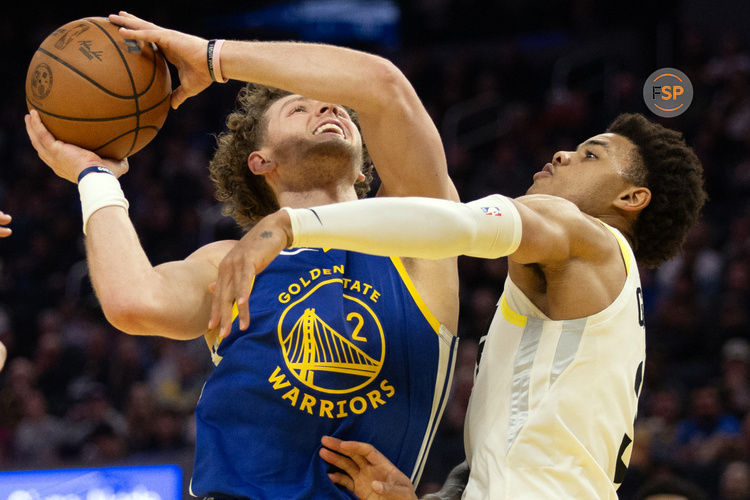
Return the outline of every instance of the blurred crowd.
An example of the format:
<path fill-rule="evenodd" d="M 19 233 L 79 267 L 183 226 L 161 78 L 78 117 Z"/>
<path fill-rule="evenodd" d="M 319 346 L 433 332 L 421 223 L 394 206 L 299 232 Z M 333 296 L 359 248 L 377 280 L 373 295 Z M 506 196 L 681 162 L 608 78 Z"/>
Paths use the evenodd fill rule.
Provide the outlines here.
<path fill-rule="evenodd" d="M 664 34 L 668 42 L 636 31 L 586 32 L 585 37 L 563 30 L 465 43 L 428 43 L 418 38 L 387 54 L 410 78 L 443 135 L 451 175 L 464 201 L 496 192 L 511 196 L 523 195 L 533 176 L 559 149 L 574 149 L 580 141 L 604 130 L 620 111 L 648 113 L 642 101 L 642 85 L 650 72 L 668 64 L 687 73 L 694 87 L 694 101 L 685 115 L 661 122 L 683 132 L 703 162 L 710 199 L 700 223 L 690 232 L 683 253 L 656 270 L 641 268 L 647 323 L 647 364 L 629 471 L 619 493 L 622 499 L 641 499 L 654 482 L 675 482 L 704 491 L 705 498 L 750 499 L 750 176 L 750 47 L 742 37 L 728 32 L 721 36 L 675 25 Z M 209 352 L 203 339 L 187 342 L 125 335 L 109 326 L 101 314 L 87 276 L 76 187 L 56 177 L 39 161 L 24 132 L 22 119 L 25 111 L 21 76 L 37 44 L 64 19 L 25 32 L 3 18 L 0 36 L 21 46 L 0 85 L 4 101 L 0 111 L 0 209 L 13 215 L 13 236 L 0 242 L 0 338 L 10 353 L 0 379 L 0 470 L 169 461 L 192 454 L 194 435 L 192 411 L 211 368 Z M 132 219 L 152 264 L 182 258 L 209 241 L 241 236 L 233 222 L 221 216 L 206 171 L 214 140 L 240 86 L 233 83 L 213 87 L 172 113 L 155 141 L 130 159 L 131 170 L 122 180 Z M 449 470 L 463 459 L 462 425 L 472 384 L 478 339 L 488 330 L 508 267 L 503 260 L 490 261 L 460 257 L 461 280 L 460 350 L 452 394 L 423 475 L 421 493 L 438 487 Z M 423 1 L 406 14 L 433 12 Z M 447 9 L 455 3 L 435 2 Z"/>

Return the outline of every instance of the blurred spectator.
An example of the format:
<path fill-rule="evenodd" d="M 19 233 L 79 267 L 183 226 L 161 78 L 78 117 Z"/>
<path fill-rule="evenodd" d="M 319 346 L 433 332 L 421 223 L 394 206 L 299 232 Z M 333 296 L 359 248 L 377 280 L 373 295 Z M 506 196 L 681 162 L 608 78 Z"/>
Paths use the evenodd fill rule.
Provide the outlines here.
<path fill-rule="evenodd" d="M 131 386 L 129 396 L 127 401 L 125 418 L 127 423 L 128 446 L 132 453 L 137 453 L 148 451 L 151 444 L 154 433 L 154 417 L 156 413 L 156 407 L 153 394 L 149 385 L 142 383 L 138 383 Z"/>
<path fill-rule="evenodd" d="M 750 342 L 743 338 L 734 338 L 727 341 L 722 348 L 722 389 L 726 393 L 727 403 L 727 409 L 739 419 L 750 410 Z"/>
<path fill-rule="evenodd" d="M 714 465 L 727 455 L 731 447 L 733 439 L 739 436 L 739 420 L 724 410 L 719 391 L 715 386 L 707 385 L 692 390 L 690 411 L 687 419 L 682 421 L 678 429 L 677 443 L 680 447 L 679 453 L 680 459 L 684 464 L 694 464 L 699 466 Z"/>
<path fill-rule="evenodd" d="M 14 446 L 16 458 L 27 463 L 54 464 L 59 460 L 59 447 L 66 431 L 65 427 L 61 421 L 47 412 L 46 403 L 43 394 L 39 391 L 34 390 L 25 394 L 23 415 L 16 429 Z"/>
<path fill-rule="evenodd" d="M 673 464 L 677 456 L 679 446 L 678 435 L 681 424 L 681 396 L 675 389 L 665 388 L 652 393 L 647 399 L 646 416 L 637 420 L 635 428 L 634 449 L 633 455 L 637 454 L 635 450 L 644 446 L 648 447 L 644 451 L 648 456 L 635 461 L 642 464 L 641 468 L 647 470 L 652 463 L 665 464 Z M 643 443 L 637 444 L 640 439 Z M 631 462 L 635 459 L 631 456 Z"/>
<path fill-rule="evenodd" d="M 679 477 L 673 476 L 666 476 L 664 477 L 656 478 L 643 485 L 635 496 L 635 500 L 709 500 L 709 498 L 701 488 L 689 481 Z"/>
<path fill-rule="evenodd" d="M 746 500 L 750 498 L 750 466 L 747 462 L 735 461 L 728 464 L 721 476 L 720 481 L 720 496 L 721 500 Z"/>

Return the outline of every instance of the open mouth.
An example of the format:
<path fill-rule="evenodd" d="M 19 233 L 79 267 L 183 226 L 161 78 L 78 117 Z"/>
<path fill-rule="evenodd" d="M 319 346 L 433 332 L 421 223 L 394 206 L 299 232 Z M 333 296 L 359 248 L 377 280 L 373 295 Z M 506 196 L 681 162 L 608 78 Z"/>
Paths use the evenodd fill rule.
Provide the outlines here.
<path fill-rule="evenodd" d="M 334 122 L 324 122 L 317 127 L 313 132 L 313 135 L 328 134 L 335 134 L 340 136 L 346 139 L 346 134 L 341 126 Z"/>

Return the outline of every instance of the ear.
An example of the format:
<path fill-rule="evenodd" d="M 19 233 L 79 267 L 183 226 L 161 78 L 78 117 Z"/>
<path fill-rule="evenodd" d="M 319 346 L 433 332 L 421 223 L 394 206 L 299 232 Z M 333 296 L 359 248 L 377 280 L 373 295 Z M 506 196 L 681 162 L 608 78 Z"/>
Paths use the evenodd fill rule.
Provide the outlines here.
<path fill-rule="evenodd" d="M 651 200 L 651 191 L 645 187 L 641 187 L 631 186 L 620 193 L 614 202 L 615 207 L 626 212 L 640 212 L 647 206 L 648 206 Z"/>
<path fill-rule="evenodd" d="M 272 170 L 276 167 L 276 163 L 268 158 L 267 160 L 265 153 L 258 151 L 254 151 L 249 155 L 247 163 L 251 172 L 256 175 L 264 175 Z"/>
<path fill-rule="evenodd" d="M 356 182 L 364 182 L 366 178 L 364 174 L 361 172 L 360 171 L 357 177 Z"/>

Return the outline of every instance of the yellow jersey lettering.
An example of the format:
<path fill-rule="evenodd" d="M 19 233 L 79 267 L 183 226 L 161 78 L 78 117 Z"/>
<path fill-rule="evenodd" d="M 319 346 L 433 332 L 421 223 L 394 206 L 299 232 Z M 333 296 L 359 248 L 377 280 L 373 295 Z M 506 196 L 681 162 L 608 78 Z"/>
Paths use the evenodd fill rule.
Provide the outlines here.
<path fill-rule="evenodd" d="M 356 396 L 349 401 L 349 407 L 353 413 L 358 414 L 358 415 L 364 413 L 367 408 L 367 403 L 365 399 L 359 396 Z"/>
<path fill-rule="evenodd" d="M 331 411 L 334 407 L 334 403 L 328 400 L 321 399 L 320 401 L 319 416 L 321 417 L 325 416 L 325 417 L 333 419 L 334 418 Z"/>
<path fill-rule="evenodd" d="M 380 385 L 380 387 L 385 393 L 388 398 L 392 397 L 395 393 L 395 388 L 391 385 L 388 383 L 387 379 L 383 379 L 383 380 Z"/>
<path fill-rule="evenodd" d="M 285 374 L 281 373 L 280 375 L 280 368 L 278 365 L 267 381 L 273 384 L 273 389 L 276 390 L 290 386 L 292 384 L 286 380 Z"/>
<path fill-rule="evenodd" d="M 364 288 L 365 287 L 362 293 L 365 295 L 367 295 L 369 291 L 372 287 L 372 286 L 366 283 L 363 283 Z"/>
<path fill-rule="evenodd" d="M 299 280 L 303 287 L 307 287 L 310 283 L 312 281 L 307 281 L 302 277 L 300 277 Z"/>
<path fill-rule="evenodd" d="M 361 292 L 360 282 L 357 280 L 355 280 L 352 285 L 350 289 L 353 291 Z"/>
<path fill-rule="evenodd" d="M 370 298 L 372 301 L 373 302 L 377 302 L 377 301 L 381 294 L 378 291 L 374 290 Z"/>
<path fill-rule="evenodd" d="M 303 394 L 303 399 L 298 410 L 302 411 L 306 411 L 312 415 L 313 413 L 312 407 L 316 404 L 316 398 L 312 396 L 307 394 Z"/>
<path fill-rule="evenodd" d="M 338 265 L 333 267 L 333 272 L 335 273 L 344 274 L 344 265 Z"/>
<path fill-rule="evenodd" d="M 376 408 L 380 405 L 384 405 L 385 401 L 382 399 L 380 391 L 374 390 L 367 393 L 367 396 L 373 409 Z"/>
<path fill-rule="evenodd" d="M 387 404 L 389 399 L 395 395 L 395 388 L 385 378 L 380 382 L 379 389 L 374 389 L 361 396 L 355 396 L 350 399 L 344 399 L 336 401 L 325 399 L 320 399 L 292 385 L 278 365 L 268 378 L 268 382 L 274 390 L 288 389 L 280 398 L 287 400 L 290 406 L 310 415 L 316 415 L 322 418 L 337 419 L 348 417 L 352 414 L 357 415 L 363 414 L 370 410 Z"/>
<path fill-rule="evenodd" d="M 343 401 L 338 401 L 336 402 L 338 407 L 339 407 L 339 411 L 335 417 L 340 418 L 348 416 L 348 414 L 344 409 L 344 407 L 347 402 L 346 400 L 341 400 Z"/>
<path fill-rule="evenodd" d="M 322 272 L 323 275 L 330 275 L 332 274 L 331 269 L 323 269 Z"/>
<path fill-rule="evenodd" d="M 290 301 L 291 297 L 288 293 L 284 292 L 282 292 L 278 297 L 279 302 L 282 303 L 287 303 Z"/>
<path fill-rule="evenodd" d="M 310 275 L 311 281 L 313 281 L 317 279 L 321 274 L 321 270 L 317 268 L 310 270 Z"/>
<path fill-rule="evenodd" d="M 293 407 L 296 406 L 298 395 L 299 397 L 299 389 L 295 387 L 294 387 L 282 396 L 282 399 L 288 399 Z"/>
<path fill-rule="evenodd" d="M 349 282 L 352 280 L 348 278 L 343 278 L 343 287 L 344 289 L 348 288 L 349 284 Z"/>
<path fill-rule="evenodd" d="M 292 283 L 288 288 L 288 292 L 293 295 L 294 295 L 298 294 L 301 290 L 301 288 L 298 284 L 294 283 Z"/>

